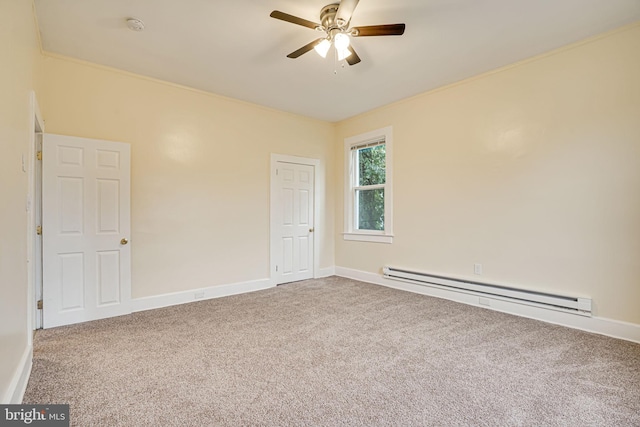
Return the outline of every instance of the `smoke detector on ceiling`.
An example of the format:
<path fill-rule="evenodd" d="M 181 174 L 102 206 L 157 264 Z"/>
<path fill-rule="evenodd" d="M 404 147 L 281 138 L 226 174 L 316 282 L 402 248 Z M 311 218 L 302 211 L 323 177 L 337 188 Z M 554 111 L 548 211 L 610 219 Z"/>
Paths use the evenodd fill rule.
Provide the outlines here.
<path fill-rule="evenodd" d="M 137 31 L 143 31 L 145 27 L 144 22 L 141 20 L 137 18 L 127 18 L 126 21 L 127 26 L 130 30 Z"/>

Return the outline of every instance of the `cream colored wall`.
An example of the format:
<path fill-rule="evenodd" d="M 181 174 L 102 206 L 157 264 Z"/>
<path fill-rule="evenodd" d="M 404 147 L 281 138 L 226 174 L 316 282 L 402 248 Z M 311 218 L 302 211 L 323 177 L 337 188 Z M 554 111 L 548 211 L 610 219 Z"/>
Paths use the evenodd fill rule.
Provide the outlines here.
<path fill-rule="evenodd" d="M 269 278 L 269 173 L 271 153 L 317 158 L 321 160 L 319 183 L 327 182 L 327 187 L 319 189 L 326 204 L 316 228 L 323 241 L 320 257 L 321 268 L 334 265 L 333 189 L 335 125 L 285 113 L 61 57 L 47 56 L 44 60 L 44 90 L 40 106 L 46 121 L 47 132 L 131 143 L 132 152 L 132 293 L 134 298 L 192 289 Z"/>
<path fill-rule="evenodd" d="M 346 242 L 341 238 L 343 210 L 343 169 L 336 169 L 336 265 L 371 272 L 379 272 L 385 264 L 550 292 L 593 297 L 595 315 L 640 324 L 640 26 L 636 26 L 508 68 L 385 107 L 339 123 L 335 164 L 343 165 L 343 138 L 392 124 L 394 135 L 394 244 Z M 484 273 L 481 277 L 473 275 L 473 263 L 483 263 Z"/>
<path fill-rule="evenodd" d="M 21 367 L 20 361 L 29 344 L 29 328 L 27 300 L 28 291 L 27 280 L 27 219 L 26 204 L 28 188 L 28 176 L 22 169 L 22 157 L 29 154 L 30 114 L 30 93 L 36 86 L 36 76 L 40 54 L 31 1 L 0 1 L 0 185 L 0 199 L 3 205 L 0 211 L 0 402 L 5 403 L 10 399 L 12 380 Z"/>

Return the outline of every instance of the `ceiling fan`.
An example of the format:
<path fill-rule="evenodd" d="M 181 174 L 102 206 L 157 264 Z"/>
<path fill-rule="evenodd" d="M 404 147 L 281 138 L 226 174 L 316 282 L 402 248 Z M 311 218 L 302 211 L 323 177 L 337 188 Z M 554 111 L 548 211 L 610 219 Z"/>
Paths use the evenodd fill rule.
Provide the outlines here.
<path fill-rule="evenodd" d="M 360 0 L 343 0 L 339 3 L 329 4 L 321 9 L 320 16 L 320 24 L 276 10 L 269 15 L 273 18 L 310 28 L 325 33 L 325 36 L 313 41 L 286 56 L 295 59 L 313 49 L 321 56 L 325 58 L 332 44 L 335 48 L 339 62 L 345 58 L 349 65 L 355 65 L 361 61 L 350 43 L 350 37 L 382 36 L 401 35 L 405 32 L 405 23 L 395 24 L 365 26 L 349 28 L 352 15 Z"/>

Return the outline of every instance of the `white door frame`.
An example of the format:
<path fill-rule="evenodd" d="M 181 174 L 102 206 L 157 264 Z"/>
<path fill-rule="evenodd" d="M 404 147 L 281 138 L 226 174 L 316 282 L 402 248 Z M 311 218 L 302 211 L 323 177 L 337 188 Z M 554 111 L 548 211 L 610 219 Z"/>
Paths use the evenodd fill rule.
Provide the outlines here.
<path fill-rule="evenodd" d="M 313 277 L 317 279 L 319 273 L 320 255 L 320 237 L 322 230 L 318 227 L 321 209 L 321 201 L 319 189 L 324 187 L 319 185 L 319 170 L 320 160 L 316 159 L 296 156 L 276 154 L 272 153 L 271 156 L 270 179 L 270 251 L 269 274 L 272 287 L 277 285 L 276 279 L 275 262 L 275 255 L 277 251 L 277 243 L 275 230 L 279 225 L 276 220 L 277 216 L 276 205 L 275 200 L 278 200 L 278 182 L 276 178 L 276 171 L 278 162 L 282 162 L 296 164 L 312 166 L 314 169 L 314 214 Z"/>
<path fill-rule="evenodd" d="M 36 222 L 40 219 L 36 218 L 36 200 L 41 199 L 41 182 L 38 182 L 39 177 L 37 173 L 37 163 L 38 140 L 41 144 L 41 136 L 44 132 L 44 121 L 40 111 L 35 92 L 31 90 L 30 97 L 30 112 L 28 166 L 28 192 L 26 204 L 27 216 L 27 277 L 28 285 L 27 290 L 28 324 L 28 344 L 32 345 L 33 330 L 42 328 L 42 313 L 37 310 L 37 301 L 42 292 L 42 275 L 37 273 L 39 268 L 41 272 L 42 258 L 41 246 L 38 242 L 41 237 L 36 232 Z"/>

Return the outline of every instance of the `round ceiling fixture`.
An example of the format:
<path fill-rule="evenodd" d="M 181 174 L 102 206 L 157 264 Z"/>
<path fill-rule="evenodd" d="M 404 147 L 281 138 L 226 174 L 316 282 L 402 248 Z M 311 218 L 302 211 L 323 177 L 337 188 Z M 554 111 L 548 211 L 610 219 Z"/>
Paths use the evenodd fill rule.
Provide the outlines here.
<path fill-rule="evenodd" d="M 126 20 L 127 26 L 130 30 L 137 31 L 139 32 L 144 30 L 145 26 L 143 21 L 137 18 L 127 18 Z"/>

